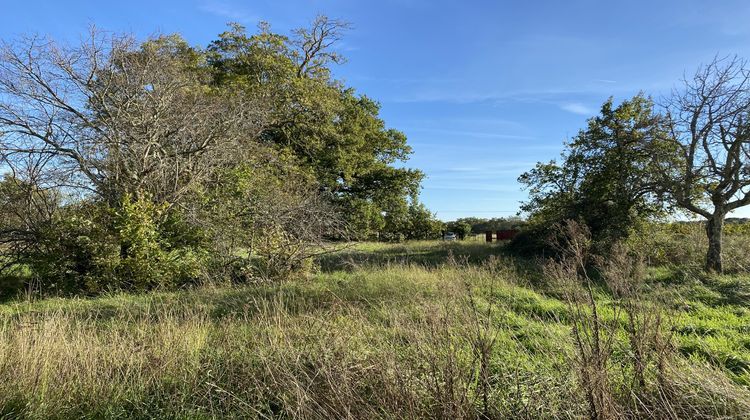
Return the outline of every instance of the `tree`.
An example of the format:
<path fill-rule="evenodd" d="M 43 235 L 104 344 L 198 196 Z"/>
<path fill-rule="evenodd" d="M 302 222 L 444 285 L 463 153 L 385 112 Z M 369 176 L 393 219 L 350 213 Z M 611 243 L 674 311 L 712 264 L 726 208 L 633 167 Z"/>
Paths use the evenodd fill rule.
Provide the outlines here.
<path fill-rule="evenodd" d="M 434 239 L 439 237 L 444 225 L 424 204 L 414 201 L 410 205 L 408 211 L 408 223 L 405 235 L 407 239 Z"/>
<path fill-rule="evenodd" d="M 320 191 L 328 196 L 347 216 L 354 238 L 364 238 L 397 231 L 401 228 L 391 224 L 399 224 L 409 205 L 409 197 L 417 194 L 423 174 L 417 170 L 395 167 L 394 163 L 407 161 L 411 151 L 404 133 L 387 127 L 379 115 L 381 105 L 367 96 L 357 95 L 353 89 L 332 78 L 330 65 L 342 62 L 343 57 L 333 50 L 348 27 L 347 23 L 318 16 L 309 29 L 297 30 L 292 38 L 272 33 L 268 24 L 262 24 L 258 33 L 248 36 L 244 27 L 234 24 L 209 46 L 209 62 L 215 68 L 215 85 L 227 89 L 241 90 L 254 97 L 260 97 L 270 108 L 269 122 L 260 133 L 260 141 L 296 158 L 300 166 L 306 168 L 318 180 Z"/>
<path fill-rule="evenodd" d="M 472 232 L 472 225 L 467 221 L 460 219 L 455 221 L 447 223 L 447 229 L 452 232 L 456 233 L 461 241 Z"/>
<path fill-rule="evenodd" d="M 562 162 L 538 163 L 535 168 L 521 175 L 518 180 L 529 189 L 529 200 L 522 205 L 522 211 L 527 212 L 531 223 L 543 230 L 568 219 L 583 221 L 591 231 L 594 238 L 604 245 L 625 237 L 638 220 L 658 213 L 661 207 L 653 192 L 654 176 L 650 154 L 659 148 L 666 131 L 662 118 L 654 111 L 652 101 L 641 94 L 615 107 L 612 98 L 603 104 L 600 115 L 590 119 L 587 128 L 579 132 L 562 155 Z"/>
<path fill-rule="evenodd" d="M 213 166 L 205 160 L 216 159 L 218 152 L 227 150 L 230 143 L 246 138 L 260 118 L 255 114 L 260 108 L 244 101 L 242 97 L 214 94 L 204 89 L 207 73 L 200 68 L 200 55 L 177 36 L 160 37 L 139 45 L 129 36 L 108 35 L 92 30 L 89 37 L 77 46 L 60 45 L 49 39 L 28 37 L 14 43 L 4 43 L 0 48 L 0 141 L 2 163 L 16 172 L 27 172 L 30 161 L 46 174 L 49 182 L 55 174 L 57 186 L 87 194 L 93 194 L 113 205 L 120 203 L 123 194 L 147 192 L 157 200 L 176 201 Z"/>
<path fill-rule="evenodd" d="M 518 229 L 524 226 L 527 223 L 521 218 L 516 216 L 504 218 L 484 218 L 470 217 L 460 218 L 450 224 L 455 227 L 450 227 L 451 231 L 458 232 L 464 229 L 463 224 L 469 225 L 470 229 L 466 234 L 473 233 L 477 234 L 486 232 L 487 231 L 492 231 L 512 229 Z M 460 228 L 454 226 L 463 226 Z"/>
<path fill-rule="evenodd" d="M 204 230 L 213 240 L 216 253 L 215 260 L 224 268 L 231 268 L 230 276 L 237 280 L 259 279 L 264 280 L 274 280 L 287 279 L 303 269 L 311 257 L 327 248 L 322 238 L 342 236 L 340 218 L 328 199 L 317 192 L 316 185 L 292 160 L 274 159 L 271 153 L 241 163 L 227 170 L 215 179 L 205 193 L 205 201 L 198 209 Z"/>
<path fill-rule="evenodd" d="M 677 206 L 703 217 L 707 220 L 706 229 L 708 245 L 705 268 L 710 271 L 722 272 L 722 234 L 725 217 L 729 212 L 750 204 L 750 69 L 747 62 L 737 57 L 716 58 L 707 65 L 700 67 L 692 77 L 685 80 L 682 89 L 673 93 L 666 103 L 672 154 L 656 154 L 661 176 L 661 189 Z"/>
<path fill-rule="evenodd" d="M 20 256 L 36 252 L 38 244 L 36 239 L 42 236 L 53 220 L 56 215 L 60 205 L 61 197 L 58 192 L 45 186 L 43 182 L 33 174 L 19 174 L 6 174 L 0 181 L 0 259 L 0 272 L 21 262 Z"/>

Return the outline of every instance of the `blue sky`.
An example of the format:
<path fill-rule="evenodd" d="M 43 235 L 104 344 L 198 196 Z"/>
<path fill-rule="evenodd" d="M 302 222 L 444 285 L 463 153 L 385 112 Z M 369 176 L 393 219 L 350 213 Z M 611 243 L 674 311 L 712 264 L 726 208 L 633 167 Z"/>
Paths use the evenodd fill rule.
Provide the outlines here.
<path fill-rule="evenodd" d="M 493 217 L 514 215 L 525 196 L 515 178 L 538 161 L 557 157 L 564 141 L 576 133 L 609 95 L 620 101 L 643 90 L 657 98 L 669 92 L 685 74 L 718 54 L 738 54 L 750 59 L 750 2 L 737 0 L 694 1 L 690 0 L 605 2 L 590 0 L 553 1 L 303 0 L 297 1 L 265 0 L 76 1 L 0 0 L 0 38 L 8 38 L 28 31 L 74 40 L 92 23 L 104 29 L 146 37 L 150 34 L 180 32 L 192 44 L 203 46 L 224 30 L 225 23 L 233 20 L 253 29 L 259 20 L 266 20 L 280 33 L 307 24 L 318 12 L 352 22 L 353 28 L 339 48 L 349 61 L 335 70 L 338 78 L 382 103 L 382 115 L 389 126 L 405 131 L 415 152 L 407 165 L 422 169 L 428 175 L 420 199 L 444 221 L 465 216 Z M 747 208 L 736 215 L 750 216 Z"/>

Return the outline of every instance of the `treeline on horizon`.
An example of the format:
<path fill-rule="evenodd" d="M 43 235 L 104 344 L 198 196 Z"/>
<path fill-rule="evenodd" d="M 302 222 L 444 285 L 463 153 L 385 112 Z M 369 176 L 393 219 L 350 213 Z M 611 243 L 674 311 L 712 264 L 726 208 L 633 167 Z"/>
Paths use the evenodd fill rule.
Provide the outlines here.
<path fill-rule="evenodd" d="M 513 216 L 509 217 L 486 218 L 474 217 L 465 217 L 450 221 L 445 224 L 446 231 L 464 235 L 473 234 L 481 234 L 490 231 L 494 232 L 500 230 L 518 230 L 524 227 L 526 223 L 524 219 L 519 216 Z"/>
<path fill-rule="evenodd" d="M 286 35 L 276 33 L 264 22 L 253 34 L 235 23 L 205 47 L 191 46 L 178 34 L 156 36 L 142 42 L 129 35 L 119 35 L 93 29 L 78 45 L 62 44 L 44 37 L 28 36 L 2 43 L 0 50 L 0 166 L 4 175 L 0 184 L 0 273 L 5 284 L 29 282 L 46 291 L 96 293 L 111 289 L 142 290 L 185 285 L 210 277 L 242 281 L 281 279 L 303 270 L 327 240 L 394 240 L 438 237 L 442 225 L 417 199 L 423 172 L 394 165 L 405 162 L 412 152 L 403 133 L 388 127 L 379 115 L 379 103 L 333 77 L 331 67 L 345 60 L 335 49 L 350 25 L 319 15 L 310 26 Z"/>

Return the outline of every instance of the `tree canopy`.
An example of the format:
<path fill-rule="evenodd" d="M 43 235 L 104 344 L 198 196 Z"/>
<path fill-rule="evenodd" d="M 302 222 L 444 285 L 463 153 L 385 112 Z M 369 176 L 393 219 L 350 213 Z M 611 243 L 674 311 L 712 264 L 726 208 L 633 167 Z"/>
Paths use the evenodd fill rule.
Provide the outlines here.
<path fill-rule="evenodd" d="M 590 119 L 586 129 L 582 130 L 567 144 L 559 162 L 538 163 L 536 167 L 520 176 L 519 181 L 529 190 L 529 200 L 520 208 L 529 215 L 529 222 L 538 229 L 544 230 L 567 219 L 584 222 L 591 231 L 593 238 L 603 244 L 626 237 L 629 229 L 641 220 L 658 214 L 663 206 L 654 188 L 656 182 L 652 154 L 661 147 L 666 135 L 666 126 L 662 117 L 654 111 L 654 104 L 650 99 L 641 94 L 616 106 L 611 98 L 602 105 L 599 115 Z"/>
<path fill-rule="evenodd" d="M 220 87 L 245 91 L 261 97 L 270 108 L 270 118 L 260 134 L 260 139 L 281 152 L 290 154 L 315 177 L 322 192 L 330 196 L 345 212 L 355 237 L 374 237 L 382 230 L 393 231 L 390 221 L 405 216 L 409 201 L 415 203 L 423 173 L 417 170 L 393 167 L 393 163 L 406 161 L 411 151 L 402 132 L 388 128 L 379 116 L 380 104 L 365 96 L 357 95 L 354 90 L 331 77 L 330 63 L 342 63 L 343 57 L 330 49 L 349 26 L 343 22 L 319 16 L 309 29 L 296 31 L 294 38 L 273 34 L 264 23 L 256 35 L 248 35 L 244 27 L 234 24 L 208 47 L 208 60 L 215 72 L 215 84 Z M 393 215 L 383 219 L 382 213 Z"/>

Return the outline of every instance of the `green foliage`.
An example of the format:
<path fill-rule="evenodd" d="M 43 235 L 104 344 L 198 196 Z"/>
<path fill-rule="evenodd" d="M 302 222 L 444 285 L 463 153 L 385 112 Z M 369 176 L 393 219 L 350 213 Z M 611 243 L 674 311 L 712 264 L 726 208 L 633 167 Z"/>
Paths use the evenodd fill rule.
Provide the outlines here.
<path fill-rule="evenodd" d="M 421 203 L 413 203 L 409 206 L 408 213 L 408 226 L 406 230 L 406 237 L 411 240 L 422 239 L 434 239 L 439 237 L 444 227 L 443 223 L 435 218 L 435 215 L 431 212 Z"/>
<path fill-rule="evenodd" d="M 272 33 L 267 25 L 262 25 L 258 34 L 248 35 L 242 26 L 234 25 L 209 47 L 209 60 L 215 71 L 215 83 L 221 89 L 241 89 L 254 97 L 260 97 L 269 107 L 271 123 L 260 134 L 262 141 L 295 158 L 297 164 L 311 172 L 323 192 L 330 195 L 334 203 L 345 211 L 352 236 L 356 238 L 391 237 L 402 235 L 409 198 L 417 194 L 423 175 L 420 171 L 392 166 L 395 162 L 406 160 L 411 152 L 403 133 L 386 127 L 379 115 L 380 106 L 377 102 L 332 79 L 326 61 L 319 62 L 312 73 L 301 67 L 299 41 Z M 392 215 L 383 217 L 383 212 Z"/>
<path fill-rule="evenodd" d="M 634 231 L 627 241 L 633 249 L 636 249 L 649 259 L 652 264 L 675 267 L 685 273 L 695 273 L 700 271 L 705 262 L 705 250 L 708 245 L 707 241 L 705 223 L 699 222 L 682 222 L 660 223 L 646 223 Z M 726 256 L 725 269 L 728 273 L 744 273 L 750 271 L 750 223 L 732 223 L 726 225 L 724 239 L 725 245 L 724 252 Z"/>
<path fill-rule="evenodd" d="M 344 214 L 351 215 L 347 218 L 348 222 L 349 231 L 347 235 L 350 239 L 357 240 L 362 240 L 366 239 L 375 240 L 379 238 L 379 234 L 383 231 L 386 225 L 386 221 L 381 208 L 370 200 L 359 198 L 353 198 L 341 204 L 342 210 Z"/>
<path fill-rule="evenodd" d="M 123 278 L 132 283 L 133 287 L 137 289 L 145 289 L 150 281 L 158 281 L 162 274 L 160 271 L 168 262 L 166 253 L 159 241 L 158 223 L 167 207 L 167 203 L 156 205 L 148 200 L 140 199 L 134 199 L 130 196 L 125 196 L 114 218 L 114 227 L 120 239 L 120 252 L 121 260 L 118 268 Z"/>
<path fill-rule="evenodd" d="M 61 210 L 46 228 L 39 232 L 37 246 L 29 250 L 23 256 L 23 261 L 31 268 L 32 278 L 45 293 L 74 293 L 78 292 L 93 293 L 117 287 L 116 272 L 119 251 L 116 235 L 112 228 L 112 220 L 108 211 L 102 206 L 95 204 L 70 206 Z"/>
<path fill-rule="evenodd" d="M 167 216 L 165 212 L 167 205 L 154 203 L 147 199 L 125 196 L 119 209 L 111 209 L 101 203 L 92 203 L 67 207 L 61 210 L 52 223 L 39 234 L 37 246 L 24 252 L 20 263 L 30 268 L 29 281 L 46 293 L 99 293 L 104 291 L 120 289 L 135 290 L 149 290 L 157 288 L 171 288 L 197 280 L 202 275 L 206 260 L 206 251 L 196 234 L 185 235 L 183 224 L 176 215 Z"/>
<path fill-rule="evenodd" d="M 292 157 L 269 152 L 262 156 L 246 162 L 220 174 L 215 183 L 209 186 L 203 194 L 199 217 L 207 223 L 206 230 L 214 245 L 213 264 L 219 267 L 231 267 L 230 277 L 235 281 L 282 280 L 303 274 L 311 269 L 310 258 L 320 244 L 321 238 L 329 236 L 336 238 L 341 236 L 340 222 L 327 201 L 317 193 L 317 184 L 308 171 L 295 165 Z"/>
<path fill-rule="evenodd" d="M 529 201 L 522 205 L 522 211 L 529 213 L 529 221 L 532 225 L 529 234 L 540 235 L 554 225 L 568 219 L 580 221 L 588 226 L 596 242 L 603 246 L 617 239 L 627 237 L 631 229 L 641 221 L 660 214 L 661 206 L 654 193 L 653 184 L 655 170 L 652 166 L 651 153 L 660 147 L 666 137 L 665 126 L 660 116 L 654 113 L 652 101 L 641 94 L 615 107 L 611 98 L 602 106 L 600 115 L 589 120 L 587 129 L 583 130 L 568 144 L 562 155 L 562 162 L 538 163 L 534 169 L 521 175 L 518 180 L 529 189 Z"/>
<path fill-rule="evenodd" d="M 173 232 L 164 230 L 167 215 L 168 203 L 157 204 L 148 199 L 141 197 L 135 198 L 126 194 L 120 207 L 113 216 L 114 228 L 119 241 L 119 260 L 115 269 L 118 281 L 127 289 L 146 290 L 162 287 L 170 288 L 196 280 L 200 275 L 206 259 L 205 251 L 195 244 L 191 246 L 174 247 L 171 241 Z M 180 222 L 173 219 L 169 227 L 179 226 Z"/>
<path fill-rule="evenodd" d="M 384 227 L 377 238 L 381 240 L 399 242 L 405 240 L 430 239 L 434 239 L 439 237 L 444 225 L 421 203 L 420 203 L 413 198 L 408 201 L 397 199 L 391 201 L 386 209 L 383 213 Z"/>
<path fill-rule="evenodd" d="M 459 238 L 462 239 L 466 238 L 471 233 L 473 229 L 472 225 L 467 221 L 463 219 L 458 220 L 453 222 L 449 222 L 446 227 L 450 231 L 458 235 Z"/>
<path fill-rule="evenodd" d="M 469 224 L 471 233 L 478 234 L 482 234 L 488 231 L 494 232 L 498 230 L 509 230 L 514 229 L 518 230 L 524 227 L 526 223 L 524 220 L 518 217 L 496 218 L 489 218 L 491 219 L 473 217 L 459 218 L 458 220 L 449 223 L 453 226 Z M 450 231 L 458 232 L 458 229 L 448 227 Z"/>

